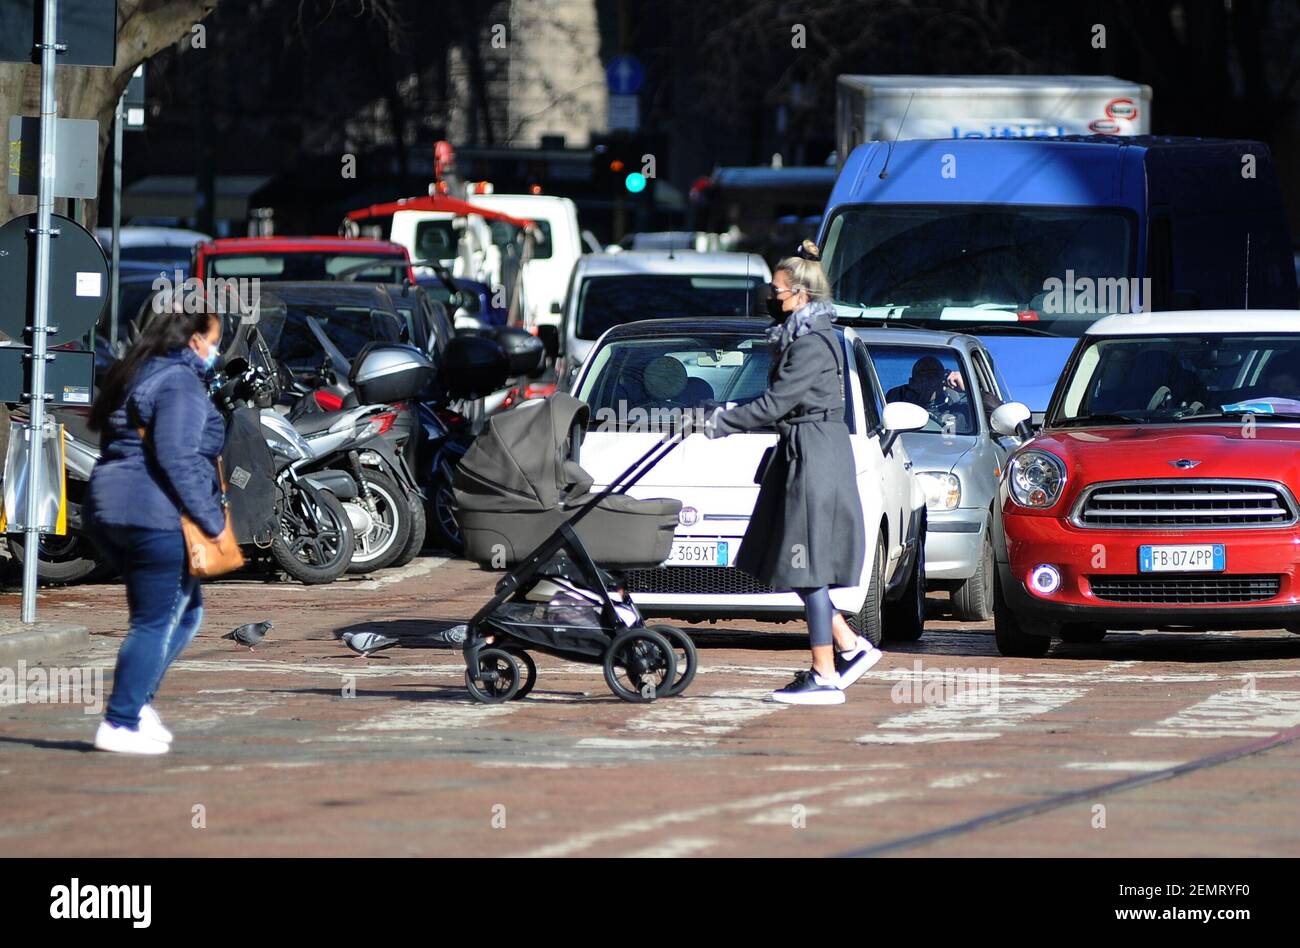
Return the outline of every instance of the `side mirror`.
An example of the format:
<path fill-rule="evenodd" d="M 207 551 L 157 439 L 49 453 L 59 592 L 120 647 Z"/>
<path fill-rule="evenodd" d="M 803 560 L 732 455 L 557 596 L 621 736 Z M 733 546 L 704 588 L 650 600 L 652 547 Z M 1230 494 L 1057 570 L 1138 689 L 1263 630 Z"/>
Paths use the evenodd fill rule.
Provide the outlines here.
<path fill-rule="evenodd" d="M 883 454 L 888 454 L 899 434 L 924 428 L 931 420 L 928 410 L 909 402 L 890 402 L 885 405 L 882 417 L 884 431 L 881 449 Z"/>
<path fill-rule="evenodd" d="M 489 338 L 479 335 L 458 335 L 449 341 L 444 354 L 443 369 L 444 384 L 448 395 L 454 399 L 473 399 L 485 396 L 503 387 L 510 374 L 510 358 L 500 344 Z"/>
<path fill-rule="evenodd" d="M 1024 403 L 1014 402 L 1007 402 L 995 409 L 990 417 L 990 425 L 996 433 L 1006 436 L 1016 436 L 1027 437 L 1029 433 L 1028 423 L 1032 416 L 1031 410 Z"/>
<path fill-rule="evenodd" d="M 542 341 L 546 354 L 550 359 L 558 358 L 560 337 L 558 327 L 551 324 L 542 324 L 537 327 L 537 337 Z"/>

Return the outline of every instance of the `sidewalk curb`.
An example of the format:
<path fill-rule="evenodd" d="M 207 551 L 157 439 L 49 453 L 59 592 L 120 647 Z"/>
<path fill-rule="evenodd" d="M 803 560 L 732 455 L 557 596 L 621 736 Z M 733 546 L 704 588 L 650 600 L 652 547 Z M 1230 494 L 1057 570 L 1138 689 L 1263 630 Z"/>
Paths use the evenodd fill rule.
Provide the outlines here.
<path fill-rule="evenodd" d="M 39 622 L 31 626 L 24 626 L 19 623 L 0 620 L 0 666 L 23 660 L 34 660 L 84 647 L 89 643 L 89 633 L 87 627 L 61 622 Z M 11 627 L 20 631 L 7 632 Z"/>

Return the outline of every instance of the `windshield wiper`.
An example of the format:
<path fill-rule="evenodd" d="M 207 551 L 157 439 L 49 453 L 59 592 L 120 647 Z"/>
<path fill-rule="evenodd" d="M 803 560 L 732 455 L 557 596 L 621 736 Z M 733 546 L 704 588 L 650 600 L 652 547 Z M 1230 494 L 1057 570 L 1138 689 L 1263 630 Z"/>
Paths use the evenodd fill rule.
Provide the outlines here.
<path fill-rule="evenodd" d="M 1022 322 L 998 322 L 983 324 L 967 325 L 961 324 L 961 333 L 974 333 L 993 334 L 1000 333 L 1033 335 L 1051 337 L 1056 337 L 1057 334 L 1044 330 L 1027 326 Z M 960 325 L 954 321 L 954 326 Z"/>
<path fill-rule="evenodd" d="M 1172 419 L 1180 422 L 1187 421 L 1199 421 L 1220 418 L 1240 418 L 1248 415 L 1260 419 L 1269 419 L 1273 418 L 1291 420 L 1300 420 L 1300 412 L 1277 411 L 1273 412 L 1261 412 L 1245 410 L 1234 410 L 1230 411 L 1219 411 L 1205 412 L 1181 416 Z"/>
<path fill-rule="evenodd" d="M 1141 424 L 1148 423 L 1148 419 L 1116 413 L 1098 413 L 1078 416 L 1056 422 L 1050 427 L 1069 427 L 1078 425 L 1097 424 Z"/>

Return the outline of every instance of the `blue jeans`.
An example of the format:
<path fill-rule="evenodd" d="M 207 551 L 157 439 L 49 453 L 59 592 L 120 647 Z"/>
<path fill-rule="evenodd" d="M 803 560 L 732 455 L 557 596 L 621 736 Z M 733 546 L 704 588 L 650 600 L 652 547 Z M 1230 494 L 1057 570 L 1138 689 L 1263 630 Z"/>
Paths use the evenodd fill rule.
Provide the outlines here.
<path fill-rule="evenodd" d="M 152 702 L 166 672 L 196 634 L 202 621 L 202 598 L 200 582 L 188 573 L 183 536 L 180 530 L 159 530 L 131 527 L 112 527 L 99 530 L 95 540 L 116 560 L 124 576 L 128 600 L 130 628 L 118 654 L 106 715 L 108 722 L 136 730 L 141 707 Z"/>

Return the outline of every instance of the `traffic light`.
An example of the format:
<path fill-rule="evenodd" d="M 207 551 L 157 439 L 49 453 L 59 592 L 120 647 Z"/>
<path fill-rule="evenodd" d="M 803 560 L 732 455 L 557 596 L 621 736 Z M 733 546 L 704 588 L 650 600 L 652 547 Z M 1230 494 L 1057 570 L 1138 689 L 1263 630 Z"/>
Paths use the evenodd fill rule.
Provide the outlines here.
<path fill-rule="evenodd" d="M 593 186 L 599 194 L 612 198 L 649 194 L 653 187 L 657 161 L 647 136 L 619 134 L 593 137 L 592 178 Z"/>

